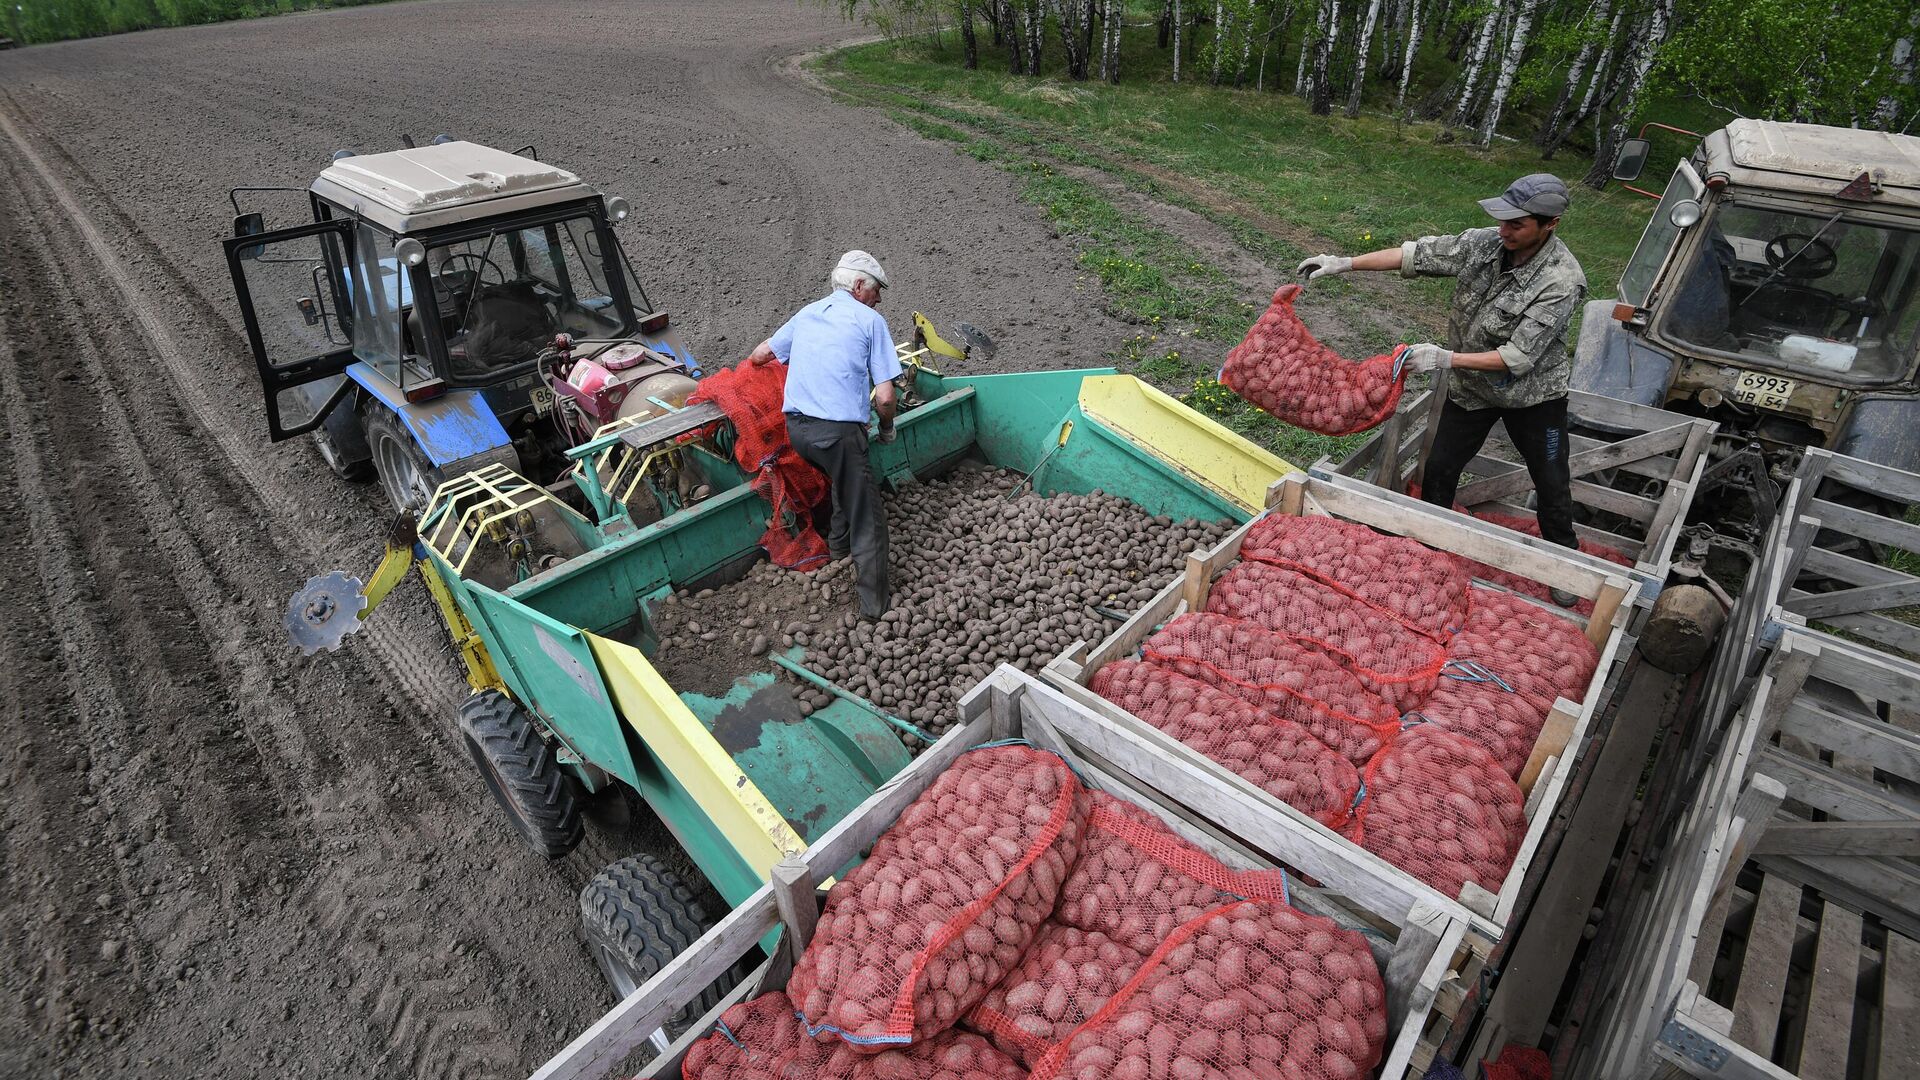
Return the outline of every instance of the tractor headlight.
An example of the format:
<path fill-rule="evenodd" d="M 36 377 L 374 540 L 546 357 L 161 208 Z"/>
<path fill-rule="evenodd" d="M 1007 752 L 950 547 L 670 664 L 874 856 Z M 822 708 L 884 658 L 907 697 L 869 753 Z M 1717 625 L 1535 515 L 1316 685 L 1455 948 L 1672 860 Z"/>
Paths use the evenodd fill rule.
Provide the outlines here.
<path fill-rule="evenodd" d="M 425 247 L 417 238 L 405 237 L 395 243 L 394 249 L 397 259 L 403 264 L 410 267 L 419 265 L 425 260 Z"/>
<path fill-rule="evenodd" d="M 1679 228 L 1687 228 L 1697 223 L 1702 215 L 1702 209 L 1699 202 L 1689 199 L 1676 202 L 1672 207 L 1669 215 L 1671 224 Z"/>
<path fill-rule="evenodd" d="M 631 213 L 631 205 L 625 197 L 613 196 L 606 199 L 606 211 L 611 221 L 617 223 L 627 220 Z"/>

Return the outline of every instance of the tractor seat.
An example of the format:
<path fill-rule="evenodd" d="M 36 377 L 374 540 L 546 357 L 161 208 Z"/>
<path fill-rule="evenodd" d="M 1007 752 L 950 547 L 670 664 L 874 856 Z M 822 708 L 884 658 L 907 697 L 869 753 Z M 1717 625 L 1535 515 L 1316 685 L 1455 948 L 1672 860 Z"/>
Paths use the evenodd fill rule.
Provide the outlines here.
<path fill-rule="evenodd" d="M 479 378 L 531 359 L 545 343 L 551 340 L 558 328 L 552 312 L 530 282 L 518 281 L 484 287 L 474 301 L 468 314 L 463 348 L 457 348 L 449 341 L 450 360 L 456 376 L 465 379 Z"/>

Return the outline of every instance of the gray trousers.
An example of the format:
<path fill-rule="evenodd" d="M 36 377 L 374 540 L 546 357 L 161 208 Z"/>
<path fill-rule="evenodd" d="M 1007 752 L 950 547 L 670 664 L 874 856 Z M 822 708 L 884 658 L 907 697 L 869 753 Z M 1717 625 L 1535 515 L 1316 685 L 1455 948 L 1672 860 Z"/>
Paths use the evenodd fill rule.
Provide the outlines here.
<path fill-rule="evenodd" d="M 789 439 L 801 457 L 824 473 L 829 480 L 833 514 L 826 541 L 830 552 L 837 557 L 851 552 L 857 573 L 861 612 L 875 618 L 889 609 L 887 524 L 879 492 L 868 463 L 868 434 L 865 424 L 824 420 L 788 412 L 786 422 Z"/>

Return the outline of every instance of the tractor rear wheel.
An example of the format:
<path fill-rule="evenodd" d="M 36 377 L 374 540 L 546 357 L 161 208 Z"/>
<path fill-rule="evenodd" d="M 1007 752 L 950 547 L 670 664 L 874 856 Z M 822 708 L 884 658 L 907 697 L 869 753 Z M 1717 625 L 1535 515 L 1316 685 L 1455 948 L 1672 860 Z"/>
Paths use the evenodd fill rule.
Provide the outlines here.
<path fill-rule="evenodd" d="M 426 455 L 398 416 L 389 409 L 375 403 L 368 406 L 365 424 L 366 436 L 382 489 L 396 510 L 419 515 L 425 511 L 432 496 L 445 477 Z"/>
<path fill-rule="evenodd" d="M 583 830 L 574 780 L 566 773 L 527 712 L 507 696 L 496 691 L 486 691 L 469 698 L 460 708 L 459 725 L 470 755 L 490 791 L 525 842 L 537 852 L 550 858 L 563 857 L 579 843 Z"/>
<path fill-rule="evenodd" d="M 712 909 L 664 862 L 650 853 L 631 855 L 603 869 L 579 894 L 584 938 L 615 995 L 624 999 L 709 930 L 723 912 Z M 747 970 L 744 962 L 729 971 L 666 1021 L 666 1033 L 676 1037 L 719 1002 L 743 978 Z"/>

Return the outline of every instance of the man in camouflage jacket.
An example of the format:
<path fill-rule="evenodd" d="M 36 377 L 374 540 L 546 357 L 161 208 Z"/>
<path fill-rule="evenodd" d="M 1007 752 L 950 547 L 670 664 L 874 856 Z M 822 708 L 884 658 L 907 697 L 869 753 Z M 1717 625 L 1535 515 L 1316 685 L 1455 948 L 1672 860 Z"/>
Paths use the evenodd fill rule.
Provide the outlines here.
<path fill-rule="evenodd" d="M 1458 279 L 1450 304 L 1447 344 L 1415 344 L 1405 355 L 1409 371 L 1449 368 L 1448 393 L 1423 474 L 1421 497 L 1440 506 L 1452 506 L 1463 470 L 1479 452 L 1494 423 L 1501 422 L 1527 466 L 1537 492 L 1537 516 L 1544 539 L 1577 548 L 1570 491 L 1567 394 L 1571 364 L 1567 335 L 1570 320 L 1584 298 L 1586 283 L 1580 264 L 1554 232 L 1570 202 L 1565 184 L 1550 174 L 1532 174 L 1516 180 L 1502 195 L 1479 203 L 1500 224 L 1451 236 L 1431 236 L 1353 258 L 1323 254 L 1305 260 L 1299 268 L 1310 280 L 1353 270 L 1398 270 L 1405 276 L 1450 276 Z"/>

